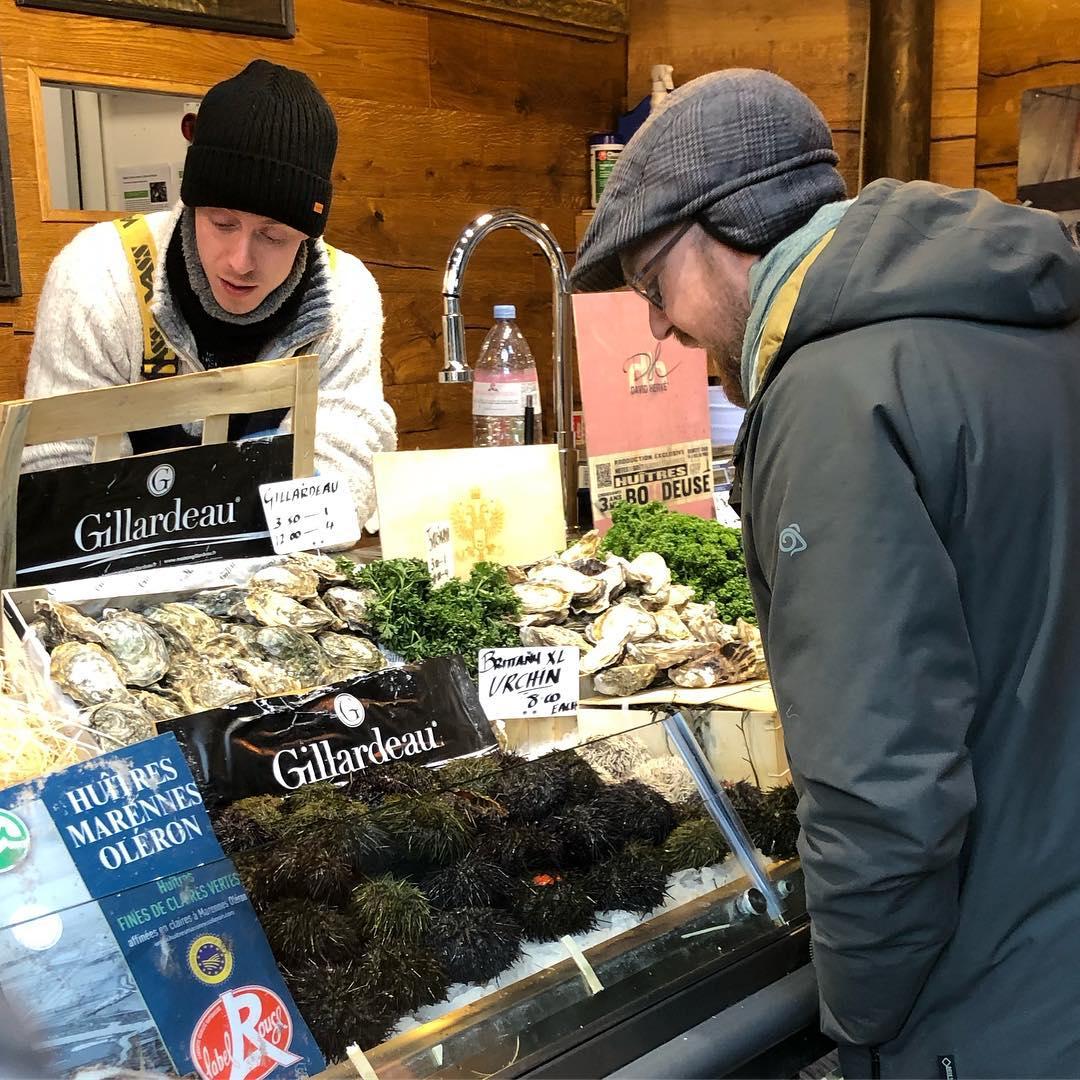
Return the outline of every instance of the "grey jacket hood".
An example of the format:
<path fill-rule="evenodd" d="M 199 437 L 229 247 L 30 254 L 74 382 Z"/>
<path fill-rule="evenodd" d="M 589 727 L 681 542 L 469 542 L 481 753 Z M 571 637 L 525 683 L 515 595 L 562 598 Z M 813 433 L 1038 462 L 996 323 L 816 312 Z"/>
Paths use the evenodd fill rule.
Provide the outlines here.
<path fill-rule="evenodd" d="M 1057 215 L 1004 203 L 984 190 L 953 190 L 929 183 L 882 180 L 869 185 L 846 213 L 831 241 L 807 274 L 778 358 L 779 362 L 805 343 L 858 327 L 903 318 L 944 318 L 1036 328 L 1062 327 L 1080 319 L 1080 253 L 1070 242 Z"/>

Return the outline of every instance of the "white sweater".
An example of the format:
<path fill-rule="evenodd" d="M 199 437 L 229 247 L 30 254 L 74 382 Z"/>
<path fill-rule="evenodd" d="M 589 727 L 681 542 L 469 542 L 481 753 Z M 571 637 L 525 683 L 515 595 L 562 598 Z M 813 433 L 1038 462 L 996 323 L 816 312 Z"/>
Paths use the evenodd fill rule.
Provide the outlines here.
<path fill-rule="evenodd" d="M 375 513 L 372 454 L 396 448 L 396 421 L 391 407 L 384 401 L 381 374 L 382 307 L 378 288 L 368 269 L 357 258 L 339 251 L 332 275 L 322 240 L 314 249 L 318 261 L 299 311 L 284 333 L 266 343 L 259 360 L 315 352 L 319 357 L 320 382 L 315 449 L 318 470 L 340 472 L 349 478 L 362 523 Z M 82 230 L 53 261 L 41 293 L 25 394 L 33 399 L 140 381 L 144 336 L 137 298 L 119 233 L 111 221 Z M 165 255 L 182 207 L 146 216 L 157 248 L 152 309 L 169 344 L 180 357 L 180 373 L 202 371 L 193 335 L 174 303 L 164 271 Z M 24 472 L 90 462 L 93 443 L 84 441 L 27 447 L 23 460 Z"/>

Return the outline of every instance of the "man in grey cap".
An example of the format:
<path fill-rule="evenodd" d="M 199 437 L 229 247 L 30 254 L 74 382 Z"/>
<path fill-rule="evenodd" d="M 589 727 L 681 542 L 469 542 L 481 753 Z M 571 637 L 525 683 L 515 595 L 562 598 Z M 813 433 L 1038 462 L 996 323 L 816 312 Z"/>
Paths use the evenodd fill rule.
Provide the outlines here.
<path fill-rule="evenodd" d="M 881 179 L 847 202 L 826 123 L 804 94 L 767 72 L 732 70 L 706 76 L 673 93 L 624 151 L 581 248 L 572 280 L 584 292 L 630 286 L 649 299 L 654 333 L 707 347 L 733 400 L 750 405 L 736 449 L 746 559 L 799 799 L 800 843 L 825 1031 L 840 1043 L 844 1076 L 929 1077 L 1080 1076 L 1080 1008 L 1074 990 L 1080 963 L 1080 791 L 1071 766 L 1080 759 L 1080 614 L 1080 424 L 1080 258 L 1055 215 L 1002 203 L 987 193 Z"/>

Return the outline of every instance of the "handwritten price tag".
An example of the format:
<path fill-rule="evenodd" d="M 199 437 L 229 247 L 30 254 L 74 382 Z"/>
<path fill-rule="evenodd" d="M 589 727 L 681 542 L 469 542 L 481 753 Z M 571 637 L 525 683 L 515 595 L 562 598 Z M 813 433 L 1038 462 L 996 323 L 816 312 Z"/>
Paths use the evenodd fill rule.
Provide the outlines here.
<path fill-rule="evenodd" d="M 439 521 L 428 525 L 425 530 L 428 568 L 433 587 L 438 587 L 454 576 L 454 555 L 451 540 L 451 527 L 449 521 Z"/>
<path fill-rule="evenodd" d="M 259 489 L 274 551 L 280 555 L 299 551 L 347 546 L 360 538 L 361 530 L 351 492 L 346 480 L 338 474 L 325 474 L 317 477 L 259 485 Z"/>
<path fill-rule="evenodd" d="M 577 648 L 533 648 L 488 649 L 479 651 L 478 674 L 480 698 L 488 719 L 493 721 L 529 717 L 545 717 L 577 713 L 578 708 L 580 652 Z"/>

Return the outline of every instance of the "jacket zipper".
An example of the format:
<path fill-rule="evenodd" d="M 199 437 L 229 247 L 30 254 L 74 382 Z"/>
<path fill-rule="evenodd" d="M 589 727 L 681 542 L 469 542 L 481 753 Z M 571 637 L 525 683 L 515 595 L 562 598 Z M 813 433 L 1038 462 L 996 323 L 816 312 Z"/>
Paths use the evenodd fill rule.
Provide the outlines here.
<path fill-rule="evenodd" d="M 875 1046 L 869 1048 L 871 1067 L 870 1075 L 872 1080 L 880 1080 L 881 1076 L 881 1067 L 879 1049 Z"/>

